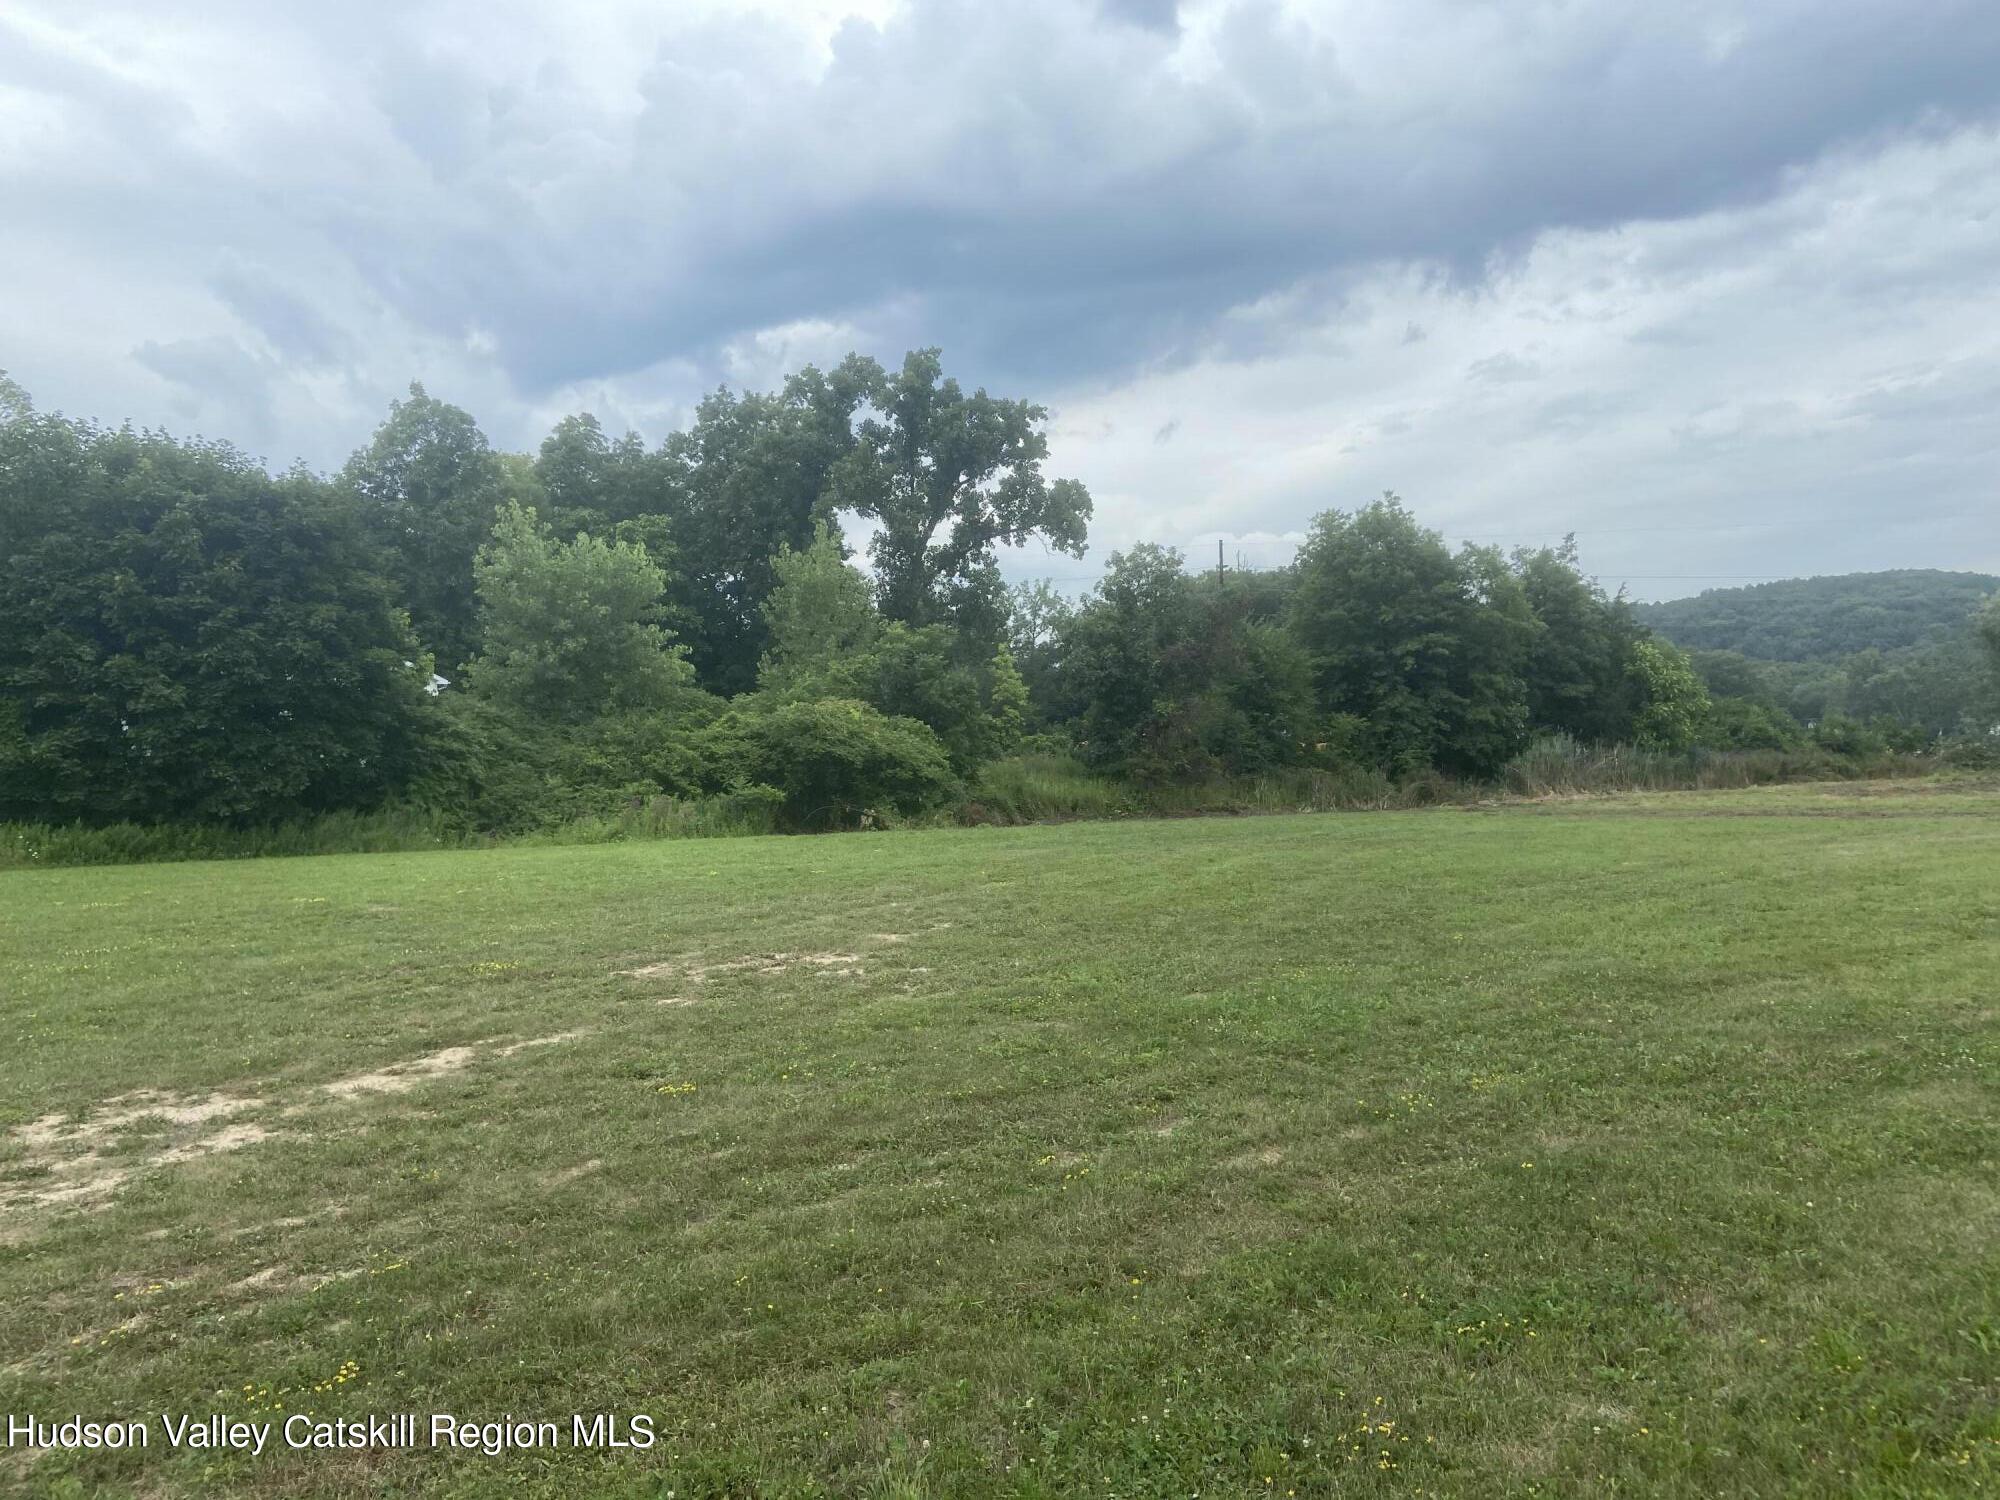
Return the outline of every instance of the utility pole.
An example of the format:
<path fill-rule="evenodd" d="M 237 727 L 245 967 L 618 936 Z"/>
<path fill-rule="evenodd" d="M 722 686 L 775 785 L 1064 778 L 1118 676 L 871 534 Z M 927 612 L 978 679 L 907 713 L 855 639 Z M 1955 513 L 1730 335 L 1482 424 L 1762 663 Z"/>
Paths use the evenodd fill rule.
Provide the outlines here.
<path fill-rule="evenodd" d="M 1225 573 L 1224 558 L 1224 541 L 1218 537 L 1217 550 L 1217 562 L 1218 594 L 1222 591 Z"/>

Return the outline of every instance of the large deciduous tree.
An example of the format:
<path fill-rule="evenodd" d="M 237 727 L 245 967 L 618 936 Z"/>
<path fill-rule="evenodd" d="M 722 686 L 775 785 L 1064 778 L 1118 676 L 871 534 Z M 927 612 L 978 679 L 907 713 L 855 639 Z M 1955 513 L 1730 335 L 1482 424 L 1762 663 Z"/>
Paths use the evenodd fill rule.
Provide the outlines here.
<path fill-rule="evenodd" d="M 1436 767 L 1467 775 L 1490 775 L 1523 746 L 1529 718 L 1520 669 L 1534 625 L 1521 585 L 1495 552 L 1471 547 L 1454 556 L 1439 535 L 1420 526 L 1393 495 L 1355 512 L 1328 511 L 1316 518 L 1300 554 L 1293 606 L 1293 630 L 1311 657 L 1320 710 L 1360 721 L 1363 752 L 1380 767 L 1400 774 Z"/>
<path fill-rule="evenodd" d="M 1178 552 L 1142 543 L 1110 558 L 1107 574 L 1091 597 L 1058 625 L 1059 641 L 1051 671 L 1054 703 L 1075 721 L 1081 752 L 1091 764 L 1149 781 L 1187 780 L 1210 774 L 1256 772 L 1300 758 L 1312 706 L 1308 662 L 1282 629 L 1252 616 L 1256 601 L 1247 592 L 1199 587 L 1185 573 Z"/>
<path fill-rule="evenodd" d="M 768 638 L 763 606 L 778 582 L 772 561 L 783 549 L 806 550 L 820 527 L 837 534 L 829 473 L 854 444 L 853 415 L 882 377 L 875 361 L 851 355 L 830 373 L 808 368 L 789 378 L 780 393 L 736 395 L 720 389 L 701 402 L 692 428 L 669 438 L 662 450 L 665 490 L 677 555 L 669 596 L 686 633 L 692 661 L 704 686 L 729 696 L 753 690 Z"/>
<path fill-rule="evenodd" d="M 939 349 L 911 352 L 895 377 L 885 377 L 868 395 L 876 414 L 861 421 L 856 446 L 833 474 L 835 503 L 878 523 L 871 550 L 884 615 L 913 624 L 956 623 L 975 648 L 990 652 L 1005 622 L 993 548 L 1038 537 L 1059 552 L 1082 556 L 1092 504 L 1086 488 L 1074 480 L 1047 481 L 1040 470 L 1048 454 L 1045 408 L 1026 401 L 994 398 L 981 389 L 967 396 L 955 380 L 943 376 Z"/>
<path fill-rule="evenodd" d="M 509 502 L 474 565 L 482 631 L 479 650 L 467 673 L 473 693 L 552 723 L 580 723 L 605 714 L 665 708 L 694 685 L 685 654 L 661 623 L 665 577 L 639 545 L 580 534 L 568 542 L 553 537 L 530 509 Z"/>
<path fill-rule="evenodd" d="M 673 569 L 672 514 L 684 498 L 675 471 L 662 453 L 649 451 L 635 432 L 612 441 L 594 416 L 586 413 L 563 418 L 541 445 L 532 463 L 533 498 L 515 497 L 534 507 L 559 538 L 585 532 L 605 538 L 640 542 L 657 565 L 671 577 Z"/>
<path fill-rule="evenodd" d="M 1624 598 L 1608 596 L 1598 584 L 1581 573 L 1573 537 L 1556 548 L 1516 549 L 1511 559 L 1535 621 L 1522 664 L 1530 723 L 1535 729 L 1559 731 L 1583 741 L 1607 743 L 1630 739 L 1639 698 L 1629 669 L 1634 645 L 1645 634 Z"/>
<path fill-rule="evenodd" d="M 472 561 L 491 530 L 506 489 L 502 465 L 470 414 L 428 395 L 420 384 L 412 383 L 407 399 L 392 403 L 390 413 L 367 447 L 354 454 L 342 471 L 342 480 L 364 503 L 363 514 L 373 532 L 389 550 L 398 588 L 420 638 L 435 654 L 441 669 L 452 673 L 471 656 L 477 633 Z"/>
<path fill-rule="evenodd" d="M 0 819 L 258 822 L 376 804 L 403 788 L 419 768 L 429 714 L 424 692 L 430 669 L 382 573 L 382 558 L 339 493 L 301 471 L 275 478 L 231 448 L 36 416 L 21 397 L 0 412 Z"/>

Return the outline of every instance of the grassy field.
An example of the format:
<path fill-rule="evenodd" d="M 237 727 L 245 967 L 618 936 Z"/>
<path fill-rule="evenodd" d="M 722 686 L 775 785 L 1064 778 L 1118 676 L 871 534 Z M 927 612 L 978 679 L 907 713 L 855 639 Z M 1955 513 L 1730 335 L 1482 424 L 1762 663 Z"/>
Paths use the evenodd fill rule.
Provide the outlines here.
<path fill-rule="evenodd" d="M 2000 1486 L 2000 794 L 1964 784 L 1665 794 L 1471 809 L 341 857 L 1 873 L 0 1406 L 20 1416 L 151 1417 L 147 1451 L 0 1455 L 0 1485 L 59 1493 L 319 1495 L 1965 1495 Z M 160 1413 L 279 1419 L 450 1412 L 464 1419 L 648 1416 L 654 1448 L 221 1452 L 167 1449 Z"/>

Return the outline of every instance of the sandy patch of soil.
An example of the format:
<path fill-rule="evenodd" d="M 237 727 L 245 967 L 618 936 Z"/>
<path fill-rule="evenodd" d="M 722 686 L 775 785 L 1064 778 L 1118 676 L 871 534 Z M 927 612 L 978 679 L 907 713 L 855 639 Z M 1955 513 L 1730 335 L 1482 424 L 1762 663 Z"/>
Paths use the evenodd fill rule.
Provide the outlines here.
<path fill-rule="evenodd" d="M 592 1158 L 547 1175 L 542 1180 L 542 1185 L 546 1188 L 558 1187 L 592 1174 L 602 1169 L 603 1163 L 601 1159 Z"/>
<path fill-rule="evenodd" d="M 255 1122 L 246 1121 L 232 1124 L 213 1134 L 170 1149 L 154 1159 L 153 1165 L 173 1164 L 197 1159 L 204 1156 L 237 1150 L 270 1138 L 271 1132 Z"/>
<path fill-rule="evenodd" d="M 762 976 L 776 976 L 799 970 L 837 976 L 859 976 L 864 974 L 862 954 L 828 951 L 817 953 L 776 952 L 705 964 L 676 961 L 664 961 L 620 972 L 626 977 L 641 979 L 673 978 L 699 985 L 713 977 L 747 973 Z"/>
<path fill-rule="evenodd" d="M 1284 1152 L 1275 1146 L 1267 1146 L 1256 1150 L 1245 1152 L 1229 1159 L 1225 1164 L 1232 1168 L 1271 1167 L 1278 1165 L 1284 1160 Z"/>
<path fill-rule="evenodd" d="M 471 1046 L 455 1046 L 400 1064 L 335 1080 L 320 1087 L 321 1091 L 343 1100 L 366 1094 L 398 1094 L 410 1091 L 423 1082 L 463 1070 L 478 1056 L 477 1049 Z"/>
<path fill-rule="evenodd" d="M 69 1206 L 102 1208 L 118 1190 L 140 1174 L 243 1149 L 277 1137 L 281 1131 L 246 1115 L 269 1109 L 271 1101 L 260 1095 L 217 1092 L 199 1095 L 145 1089 L 108 1098 L 74 1118 L 55 1112 L 10 1129 L 4 1138 L 16 1151 L 8 1179 L 0 1182 L 0 1211 L 38 1212 Z M 345 1077 L 319 1086 L 318 1093 L 340 1100 L 403 1094 L 426 1082 L 461 1071 L 487 1051 L 501 1057 L 573 1040 L 585 1033 L 570 1031 L 494 1047 L 487 1043 L 447 1048 L 408 1062 Z M 313 1113 L 313 1106 L 299 1105 L 283 1111 L 284 1118 Z"/>
<path fill-rule="evenodd" d="M 217 1092 L 204 1095 L 181 1095 L 146 1089 L 105 1100 L 74 1121 L 62 1114 L 49 1114 L 8 1131 L 8 1141 L 21 1150 L 21 1164 L 31 1175 L 16 1183 L 0 1185 L 0 1210 L 36 1210 L 71 1205 L 99 1205 L 139 1172 L 237 1148 L 263 1136 L 262 1127 L 241 1121 L 211 1131 L 206 1127 L 264 1106 L 262 1098 Z M 169 1136 L 165 1143 L 152 1142 L 143 1150 L 130 1149 L 129 1136 Z"/>
<path fill-rule="evenodd" d="M 497 1049 L 497 1055 L 503 1057 L 511 1057 L 522 1051 L 558 1044 L 578 1039 L 586 1033 L 580 1030 L 573 1030 L 537 1038 L 533 1038 L 505 1045 Z"/>
<path fill-rule="evenodd" d="M 584 1030 L 573 1030 L 496 1046 L 489 1041 L 451 1047 L 405 1062 L 337 1079 L 320 1086 L 320 1092 L 342 1100 L 374 1095 L 400 1095 L 430 1081 L 462 1072 L 486 1052 L 499 1057 L 511 1057 L 528 1050 L 574 1041 L 587 1034 Z"/>

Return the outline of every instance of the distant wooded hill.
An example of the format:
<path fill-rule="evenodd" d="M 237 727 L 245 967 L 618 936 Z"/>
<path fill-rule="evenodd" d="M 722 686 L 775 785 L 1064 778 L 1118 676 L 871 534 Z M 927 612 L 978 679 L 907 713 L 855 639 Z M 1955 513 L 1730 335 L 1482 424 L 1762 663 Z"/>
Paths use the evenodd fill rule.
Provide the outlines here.
<path fill-rule="evenodd" d="M 2000 587 L 2000 577 L 1978 573 L 1920 569 L 1792 579 L 1745 587 L 1711 590 L 1694 597 L 1635 607 L 1639 619 L 1678 645 L 1693 650 L 1726 650 L 1764 661 L 1833 662 L 1870 648 L 1888 653 L 1937 642 L 1963 631 L 1969 614 Z"/>

